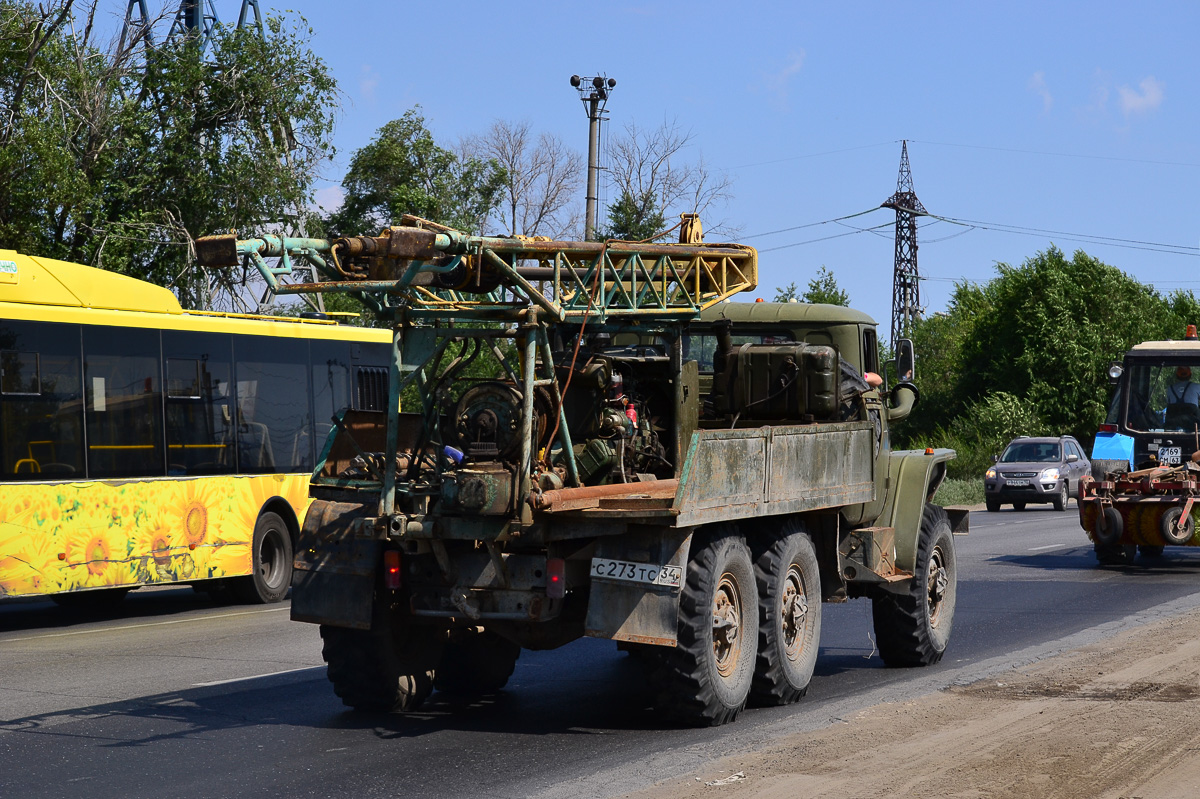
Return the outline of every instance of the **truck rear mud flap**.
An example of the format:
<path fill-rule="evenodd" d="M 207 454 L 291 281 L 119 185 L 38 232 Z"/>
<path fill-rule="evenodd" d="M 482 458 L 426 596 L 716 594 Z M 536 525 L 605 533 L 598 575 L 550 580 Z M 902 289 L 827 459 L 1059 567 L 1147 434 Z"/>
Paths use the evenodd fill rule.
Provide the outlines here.
<path fill-rule="evenodd" d="M 384 542 L 370 537 L 363 520 L 367 517 L 366 506 L 317 500 L 311 504 L 300 535 L 294 559 L 291 620 L 367 630 L 371 627 L 376 574 Z"/>
<path fill-rule="evenodd" d="M 691 537 L 691 529 L 654 528 L 650 531 L 602 539 L 598 543 L 592 562 L 589 599 L 585 630 L 587 636 L 639 643 L 672 646 L 676 645 L 681 584 L 686 576 Z"/>

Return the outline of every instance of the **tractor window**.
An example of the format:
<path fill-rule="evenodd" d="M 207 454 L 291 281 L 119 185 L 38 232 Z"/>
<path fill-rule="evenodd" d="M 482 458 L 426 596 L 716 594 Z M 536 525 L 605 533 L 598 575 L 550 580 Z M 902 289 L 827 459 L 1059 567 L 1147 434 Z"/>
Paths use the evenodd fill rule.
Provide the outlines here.
<path fill-rule="evenodd" d="M 1127 391 L 1126 424 L 1131 429 L 1149 431 L 1179 431 L 1194 432 L 1200 429 L 1200 372 L 1200 366 L 1175 363 L 1134 365 L 1129 371 L 1127 381 L 1123 387 Z M 1193 376 L 1193 367 L 1198 373 Z"/>

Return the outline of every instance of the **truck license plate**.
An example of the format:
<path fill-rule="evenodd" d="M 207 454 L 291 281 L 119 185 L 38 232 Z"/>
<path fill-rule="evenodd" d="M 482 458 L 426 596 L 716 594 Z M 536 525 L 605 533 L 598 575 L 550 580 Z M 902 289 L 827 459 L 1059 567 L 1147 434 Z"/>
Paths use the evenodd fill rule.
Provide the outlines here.
<path fill-rule="evenodd" d="M 1158 462 L 1162 464 L 1178 464 L 1181 462 L 1182 448 L 1178 446 L 1160 447 L 1158 450 Z"/>
<path fill-rule="evenodd" d="M 605 558 L 592 558 L 591 576 L 631 582 L 675 587 L 679 587 L 682 577 L 682 568 L 678 566 L 639 563 Z"/>

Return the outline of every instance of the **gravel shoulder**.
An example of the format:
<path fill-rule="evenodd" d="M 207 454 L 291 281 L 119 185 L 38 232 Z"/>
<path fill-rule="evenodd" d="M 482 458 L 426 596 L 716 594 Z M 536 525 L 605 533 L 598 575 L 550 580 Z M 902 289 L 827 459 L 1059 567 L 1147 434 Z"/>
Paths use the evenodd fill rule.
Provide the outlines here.
<path fill-rule="evenodd" d="M 731 797 L 834 799 L 888 796 L 959 797 L 1041 797 L 1053 799 L 1166 799 L 1200 796 L 1200 610 L 1194 609 L 1072 650 L 911 701 L 879 704 L 849 715 L 844 722 L 821 730 L 778 736 L 769 745 L 714 761 L 692 773 L 628 795 L 629 799 L 707 799 Z"/>

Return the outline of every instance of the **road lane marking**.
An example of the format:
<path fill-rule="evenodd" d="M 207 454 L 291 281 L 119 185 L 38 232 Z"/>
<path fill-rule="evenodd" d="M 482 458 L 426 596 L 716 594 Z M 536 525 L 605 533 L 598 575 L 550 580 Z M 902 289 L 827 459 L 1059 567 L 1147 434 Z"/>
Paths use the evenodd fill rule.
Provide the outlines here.
<path fill-rule="evenodd" d="M 257 675 L 248 677 L 230 679 L 198 683 L 194 683 L 192 687 L 209 687 L 253 680 L 293 673 L 305 671 L 310 671 L 325 668 L 324 666 L 310 666 Z"/>
<path fill-rule="evenodd" d="M 285 607 L 246 611 L 147 623 L 143 624 L 133 624 L 109 627 L 100 627 L 92 629 L 63 632 L 13 638 L 6 638 L 0 639 L 0 644 L 14 642 L 72 636 L 129 629 L 137 629 L 146 627 L 170 625 L 223 618 L 227 618 L 264 613 L 271 613 L 290 610 L 290 607 Z"/>
<path fill-rule="evenodd" d="M 1031 548 L 1027 551 L 1035 551 L 1051 549 L 1056 548 L 1063 546 L 1063 545 L 1056 543 L 1055 544 L 1047 545 L 1036 547 Z"/>

